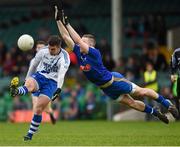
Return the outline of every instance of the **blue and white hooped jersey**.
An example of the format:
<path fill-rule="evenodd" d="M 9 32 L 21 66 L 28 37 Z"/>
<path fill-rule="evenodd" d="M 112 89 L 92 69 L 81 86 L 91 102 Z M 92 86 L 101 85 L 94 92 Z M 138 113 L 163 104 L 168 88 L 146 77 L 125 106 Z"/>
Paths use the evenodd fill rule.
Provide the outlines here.
<path fill-rule="evenodd" d="M 36 55 L 31 62 L 29 69 L 29 70 L 26 77 L 28 77 L 32 75 L 33 73 L 38 72 L 42 75 L 46 77 L 47 79 L 51 79 L 57 82 L 59 88 L 61 88 L 64 81 L 64 76 L 68 69 L 70 64 L 70 60 L 69 55 L 64 49 L 61 49 L 60 53 L 57 55 L 51 55 L 49 52 L 48 46 L 46 46 L 45 49 L 40 50 Z"/>

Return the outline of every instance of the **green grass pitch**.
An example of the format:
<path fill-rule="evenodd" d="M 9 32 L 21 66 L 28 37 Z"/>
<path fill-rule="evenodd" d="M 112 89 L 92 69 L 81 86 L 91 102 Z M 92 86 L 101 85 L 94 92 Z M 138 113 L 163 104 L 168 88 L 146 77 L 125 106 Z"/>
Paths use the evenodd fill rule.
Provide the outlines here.
<path fill-rule="evenodd" d="M 32 141 L 28 142 L 24 142 L 22 136 L 25 135 L 29 127 L 29 123 L 22 124 L 0 123 L 0 146 L 6 145 L 39 146 L 37 145 L 46 146 L 87 146 L 85 145 L 94 146 L 128 146 L 136 145 L 143 146 L 151 145 L 155 146 L 159 145 L 160 146 L 175 146 L 180 145 L 180 122 L 172 122 L 168 125 L 164 124 L 160 122 L 119 122 L 97 121 L 76 121 L 66 122 L 62 121 L 53 126 L 54 125 L 44 123 L 40 126 L 40 130 L 34 137 Z"/>

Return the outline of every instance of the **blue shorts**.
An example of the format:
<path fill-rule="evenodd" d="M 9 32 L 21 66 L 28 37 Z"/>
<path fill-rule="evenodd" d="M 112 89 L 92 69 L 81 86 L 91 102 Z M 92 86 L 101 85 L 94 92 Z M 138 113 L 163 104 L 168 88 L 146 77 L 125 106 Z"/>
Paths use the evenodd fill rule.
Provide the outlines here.
<path fill-rule="evenodd" d="M 113 81 L 112 85 L 111 85 L 106 88 L 102 88 L 103 92 L 111 98 L 115 100 L 119 98 L 121 94 L 128 94 L 132 92 L 133 86 L 132 88 L 132 84 L 131 82 L 121 81 Z M 116 78 L 124 78 L 124 76 L 117 72 L 112 72 L 112 75 Z"/>
<path fill-rule="evenodd" d="M 31 76 L 31 77 L 35 79 L 39 87 L 38 91 L 32 92 L 32 96 L 36 96 L 38 97 L 40 95 L 45 95 L 49 97 L 51 99 L 52 97 L 54 92 L 56 91 L 57 87 L 57 82 L 51 79 L 48 79 L 44 76 L 37 72 L 36 73 Z"/>

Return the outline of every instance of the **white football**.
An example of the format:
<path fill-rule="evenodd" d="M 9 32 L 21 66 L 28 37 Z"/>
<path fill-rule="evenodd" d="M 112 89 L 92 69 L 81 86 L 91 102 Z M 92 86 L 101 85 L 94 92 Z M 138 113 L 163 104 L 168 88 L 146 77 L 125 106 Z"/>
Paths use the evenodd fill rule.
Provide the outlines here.
<path fill-rule="evenodd" d="M 32 49 L 34 45 L 34 40 L 30 35 L 26 34 L 25 34 L 21 36 L 20 36 L 17 42 L 17 44 L 20 50 L 21 49 L 22 51 L 26 51 Z"/>

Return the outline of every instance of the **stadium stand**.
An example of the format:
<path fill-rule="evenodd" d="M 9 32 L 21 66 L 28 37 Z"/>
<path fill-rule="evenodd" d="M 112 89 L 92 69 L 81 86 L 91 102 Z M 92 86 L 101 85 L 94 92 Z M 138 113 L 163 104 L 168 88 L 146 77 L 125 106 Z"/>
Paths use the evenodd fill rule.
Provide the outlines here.
<path fill-rule="evenodd" d="M 0 90 L 0 120 L 6 120 L 10 118 L 12 110 L 27 109 L 31 109 L 31 100 L 28 96 L 22 97 L 17 101 L 9 96 L 8 87 L 11 76 L 15 75 L 18 73 L 23 73 L 22 78 L 27 70 L 30 58 L 34 55 L 33 51 L 25 54 L 16 50 L 13 53 L 13 48 L 16 48 L 17 38 L 24 33 L 31 34 L 35 40 L 40 39 L 46 40 L 49 34 L 57 34 L 57 28 L 51 13 L 47 6 L 44 5 L 35 7 L 19 6 L 4 7 L 0 6 L 1 10 L 0 17 L 1 20 L 0 25 L 0 40 L 5 43 L 6 48 L 0 46 L 0 52 L 4 49 L 12 54 L 12 56 L 18 55 L 25 60 L 25 64 L 21 65 L 22 58 L 21 60 L 14 59 L 17 66 L 13 66 L 9 74 L 4 73 L 4 61 L 0 61 L 0 77 L 1 81 Z M 128 78 L 140 84 L 142 80 L 140 75 L 142 74 L 144 69 L 142 68 L 140 58 L 143 54 L 146 44 L 149 39 L 160 44 L 157 34 L 149 34 L 153 31 L 147 29 L 146 22 L 151 24 L 151 19 L 158 19 L 156 12 L 159 12 L 162 21 L 162 25 L 165 25 L 164 34 L 167 29 L 177 24 L 180 24 L 179 13 L 180 12 L 179 8 L 180 0 L 172 0 L 170 6 L 167 0 L 162 1 L 158 0 L 154 4 L 153 0 L 148 0 L 149 6 L 146 0 L 125 0 L 123 3 L 123 47 L 122 58 L 126 60 L 119 66 L 124 67 L 123 74 Z M 76 77 L 82 77 L 78 70 L 73 70 L 76 65 L 72 65 L 67 77 L 61 98 L 62 102 L 60 109 L 59 106 L 60 104 L 58 100 L 53 107 L 61 112 L 61 119 L 90 119 L 105 118 L 106 108 L 106 101 L 109 99 L 84 79 L 85 83 L 80 82 L 75 84 L 74 83 L 78 78 Z M 78 7 L 75 5 L 66 8 L 67 14 L 71 17 L 71 21 L 81 33 L 86 33 L 90 32 L 96 35 L 98 46 L 101 46 L 100 42 L 104 37 L 107 41 L 110 48 L 111 44 L 111 8 L 110 0 L 106 0 L 106 6 L 104 0 L 86 1 L 80 0 Z M 158 69 L 159 80 L 160 89 L 167 86 L 170 90 L 170 85 L 169 76 L 168 70 Z M 130 66 L 137 66 L 138 74 L 134 75 L 132 71 L 128 70 Z M 135 62 L 130 65 L 126 62 L 131 55 L 135 56 Z M 76 109 L 78 110 L 76 114 L 69 114 L 69 109 Z M 155 25 L 157 21 L 152 21 L 153 25 Z M 75 87 L 68 85 L 79 85 Z M 169 63 L 169 58 L 165 60 Z M 115 67 L 120 71 L 119 67 Z M 117 64 L 118 61 L 113 61 Z"/>

